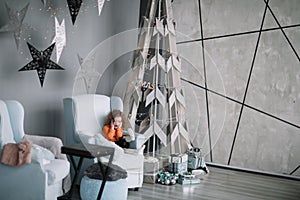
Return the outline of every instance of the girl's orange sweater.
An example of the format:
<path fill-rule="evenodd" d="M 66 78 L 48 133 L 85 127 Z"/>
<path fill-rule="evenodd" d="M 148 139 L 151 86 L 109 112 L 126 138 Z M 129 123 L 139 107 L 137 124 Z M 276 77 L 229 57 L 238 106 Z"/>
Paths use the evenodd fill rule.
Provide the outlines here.
<path fill-rule="evenodd" d="M 115 142 L 119 140 L 123 135 L 123 130 L 120 128 L 115 129 L 111 129 L 111 126 L 109 125 L 105 125 L 103 128 L 103 133 L 104 137 L 110 141 Z"/>

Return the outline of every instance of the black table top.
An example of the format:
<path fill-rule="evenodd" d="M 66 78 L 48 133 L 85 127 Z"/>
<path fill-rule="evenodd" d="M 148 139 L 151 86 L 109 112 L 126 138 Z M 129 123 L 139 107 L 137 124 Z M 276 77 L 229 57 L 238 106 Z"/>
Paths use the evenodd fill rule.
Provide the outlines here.
<path fill-rule="evenodd" d="M 61 153 L 63 153 L 69 155 L 79 156 L 88 158 L 103 157 L 101 156 L 113 155 L 115 150 L 113 147 L 109 147 L 105 146 L 90 144 L 74 144 L 70 145 L 65 145 L 61 147 Z"/>

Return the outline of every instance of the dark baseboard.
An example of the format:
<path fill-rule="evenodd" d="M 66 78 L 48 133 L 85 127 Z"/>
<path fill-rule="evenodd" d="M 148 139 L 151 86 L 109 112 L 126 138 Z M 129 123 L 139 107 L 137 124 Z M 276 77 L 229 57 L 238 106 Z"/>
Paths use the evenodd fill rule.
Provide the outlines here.
<path fill-rule="evenodd" d="M 262 175 L 275 177 L 288 179 L 293 180 L 295 180 L 300 181 L 300 177 L 299 176 L 295 176 L 283 174 L 276 173 L 264 171 L 251 169 L 238 167 L 225 165 L 214 163 L 206 162 L 207 166 L 209 167 L 213 167 L 225 169 L 237 171 L 240 171 L 249 173 Z"/>

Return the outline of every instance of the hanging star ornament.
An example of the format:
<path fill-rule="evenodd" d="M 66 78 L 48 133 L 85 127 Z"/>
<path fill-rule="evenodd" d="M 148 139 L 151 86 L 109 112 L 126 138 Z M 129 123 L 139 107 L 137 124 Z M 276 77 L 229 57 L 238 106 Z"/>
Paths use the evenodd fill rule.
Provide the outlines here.
<path fill-rule="evenodd" d="M 43 87 L 43 84 L 45 79 L 46 71 L 47 69 L 56 70 L 65 70 L 57 64 L 50 60 L 50 59 L 55 43 L 54 43 L 49 47 L 43 51 L 38 51 L 37 49 L 27 42 L 28 47 L 32 57 L 34 59 L 22 68 L 18 70 L 21 71 L 23 71 L 36 70 L 40 81 L 41 87 Z"/>
<path fill-rule="evenodd" d="M 79 11 L 82 3 L 82 0 L 67 0 L 68 5 L 71 16 L 72 22 L 74 26 L 74 22 L 75 23 L 78 13 L 79 15 Z"/>
<path fill-rule="evenodd" d="M 13 10 L 9 8 L 7 4 L 5 4 L 8 14 L 9 19 L 8 23 L 0 28 L 0 32 L 14 32 L 14 36 L 17 47 L 18 48 L 19 48 L 20 34 L 21 36 L 23 21 L 24 19 L 29 6 L 29 2 L 24 8 L 19 11 L 14 12 Z"/>
<path fill-rule="evenodd" d="M 61 56 L 63 49 L 66 45 L 66 38 L 65 23 L 64 18 L 61 23 L 60 25 L 56 16 L 55 18 L 55 35 L 53 40 L 52 43 L 55 43 L 56 51 L 56 62 L 58 63 L 59 60 Z"/>
<path fill-rule="evenodd" d="M 83 58 L 78 55 L 78 60 L 80 64 L 80 70 L 76 76 L 75 80 L 76 79 L 82 79 L 86 90 L 87 94 L 94 93 L 96 89 L 96 88 L 94 87 L 98 85 L 96 84 L 99 80 L 101 75 L 96 69 L 94 63 L 95 58 L 95 54 L 93 54 L 87 61 L 86 59 L 84 63 L 83 60 Z"/>

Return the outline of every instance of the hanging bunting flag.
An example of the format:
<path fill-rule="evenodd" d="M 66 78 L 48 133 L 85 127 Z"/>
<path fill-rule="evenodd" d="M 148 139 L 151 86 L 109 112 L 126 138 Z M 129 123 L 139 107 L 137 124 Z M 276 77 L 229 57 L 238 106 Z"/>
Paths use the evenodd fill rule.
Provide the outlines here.
<path fill-rule="evenodd" d="M 152 70 L 154 66 L 155 67 L 157 64 L 156 56 L 153 56 L 150 62 L 149 69 Z"/>
<path fill-rule="evenodd" d="M 167 137 L 166 135 L 157 123 L 154 120 L 153 125 L 151 125 L 143 134 L 144 138 L 145 136 L 145 141 L 149 140 L 149 138 L 153 135 L 157 135 L 160 140 L 163 144 L 165 146 L 167 146 Z"/>
<path fill-rule="evenodd" d="M 189 135 L 185 128 L 181 123 L 177 123 L 171 134 L 171 143 L 174 144 L 174 143 L 180 134 L 188 143 L 189 141 Z"/>
<path fill-rule="evenodd" d="M 18 50 L 19 48 L 19 41 L 20 43 L 23 21 L 27 12 L 29 6 L 29 2 L 21 11 L 14 12 L 13 10 L 9 8 L 7 4 L 5 4 L 8 15 L 9 20 L 8 23 L 0 28 L 0 32 L 14 32 L 14 36 L 17 48 Z"/>
<path fill-rule="evenodd" d="M 74 22 L 75 23 L 78 13 L 79 15 L 79 11 L 82 4 L 82 0 L 67 0 L 68 5 L 71 16 L 72 22 L 74 26 Z"/>
<path fill-rule="evenodd" d="M 175 36 L 176 34 L 175 27 L 174 29 L 174 24 L 172 19 L 167 19 L 166 22 L 167 20 L 167 24 L 169 32 Z"/>
<path fill-rule="evenodd" d="M 165 71 L 165 59 L 159 54 L 161 53 L 157 53 L 157 62 L 161 68 L 161 69 Z"/>
<path fill-rule="evenodd" d="M 173 65 L 180 73 L 181 71 L 181 64 L 179 59 L 177 55 L 176 57 L 173 53 L 172 57 Z"/>
<path fill-rule="evenodd" d="M 56 16 L 55 18 L 55 35 L 53 41 L 51 42 L 56 44 L 56 62 L 59 62 L 59 60 L 61 56 L 63 49 L 66 45 L 66 36 L 65 27 L 65 23 L 64 18 L 61 23 L 60 25 Z"/>
<path fill-rule="evenodd" d="M 166 98 L 165 97 L 160 90 L 156 87 L 153 91 L 152 89 L 152 93 L 151 91 L 150 94 L 148 94 L 146 98 L 146 102 L 145 106 L 147 107 L 150 103 L 154 101 L 154 99 L 157 99 L 160 104 L 164 107 L 165 107 L 165 102 Z"/>
<path fill-rule="evenodd" d="M 171 144 L 174 144 L 175 142 L 178 137 L 179 133 L 178 124 L 176 124 L 175 128 L 174 128 L 172 133 L 171 134 Z"/>
<path fill-rule="evenodd" d="M 190 142 L 189 135 L 189 134 L 185 127 L 180 123 L 179 124 L 179 129 L 180 135 L 187 141 L 185 142 Z"/>
<path fill-rule="evenodd" d="M 102 9 L 104 5 L 105 0 L 98 0 L 98 14 L 100 17 Z"/>
<path fill-rule="evenodd" d="M 169 71 L 172 67 L 173 66 L 172 63 L 172 57 L 171 55 L 168 59 L 166 69 L 167 67 L 167 72 L 169 72 Z"/>
<path fill-rule="evenodd" d="M 164 35 L 164 29 L 163 20 L 160 20 L 156 18 L 156 28 L 158 32 L 162 35 Z"/>
<path fill-rule="evenodd" d="M 43 84 L 45 79 L 46 71 L 47 69 L 56 70 L 65 70 L 57 64 L 50 60 L 50 59 L 55 43 L 54 43 L 49 47 L 43 51 L 38 51 L 37 49 L 27 42 L 28 47 L 32 57 L 34 59 L 22 68 L 18 70 L 21 71 L 23 71 L 36 70 L 40 81 L 41 87 L 43 87 Z"/>
<path fill-rule="evenodd" d="M 164 36 L 167 36 L 169 34 L 169 30 L 167 26 L 168 25 L 164 25 Z"/>
<path fill-rule="evenodd" d="M 184 97 L 180 91 L 176 88 L 174 92 L 175 92 L 177 101 L 184 107 L 186 107 L 185 101 Z"/>

